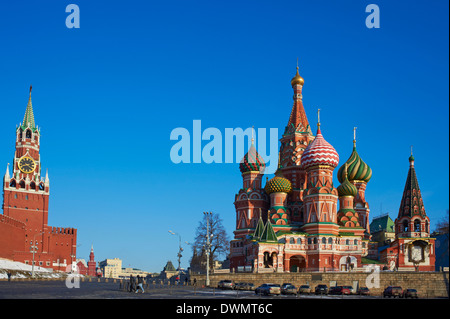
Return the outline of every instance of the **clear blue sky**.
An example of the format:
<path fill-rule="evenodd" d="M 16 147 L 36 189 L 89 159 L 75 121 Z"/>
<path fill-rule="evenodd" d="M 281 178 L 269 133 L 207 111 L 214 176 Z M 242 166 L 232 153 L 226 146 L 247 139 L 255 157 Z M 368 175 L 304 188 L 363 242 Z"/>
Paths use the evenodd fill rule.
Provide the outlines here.
<path fill-rule="evenodd" d="M 288 120 L 292 105 L 290 79 L 294 76 L 297 56 L 304 79 L 303 100 L 312 129 L 316 132 L 316 109 L 321 108 L 322 135 L 338 150 L 341 166 L 351 154 L 353 127 L 357 126 L 357 148 L 361 157 L 373 170 L 373 176 L 367 187 L 366 197 L 370 204 L 372 217 L 388 211 L 394 220 L 397 215 L 409 165 L 410 145 L 414 145 L 415 164 L 426 211 L 433 224 L 447 213 L 449 205 L 449 66 L 448 1 L 427 1 L 224 1 L 60 1 L 6 1 L 0 5 L 0 168 L 13 161 L 16 124 L 22 121 L 28 97 L 29 84 L 33 84 L 33 104 L 36 123 L 42 128 L 41 155 L 43 169 L 48 168 L 51 185 L 49 224 L 53 226 L 76 227 L 78 231 L 78 257 L 88 258 L 90 246 L 94 245 L 97 260 L 119 257 L 125 265 L 159 273 L 168 260 L 176 261 L 178 238 L 169 234 L 168 230 L 178 231 L 183 241 L 192 241 L 203 211 L 213 211 L 220 214 L 231 237 L 235 226 L 234 196 L 242 184 L 238 164 L 172 164 L 169 154 L 174 142 L 168 138 L 175 127 L 184 127 L 191 131 L 193 119 L 201 119 L 203 128 L 214 127 L 222 131 L 226 128 L 278 128 L 280 137 Z M 381 29 L 367 29 L 365 7 L 371 2 L 380 6 Z M 76 3 L 80 9 L 80 29 L 66 29 L 66 5 Z M 192 252 L 185 244 L 184 268 Z"/>

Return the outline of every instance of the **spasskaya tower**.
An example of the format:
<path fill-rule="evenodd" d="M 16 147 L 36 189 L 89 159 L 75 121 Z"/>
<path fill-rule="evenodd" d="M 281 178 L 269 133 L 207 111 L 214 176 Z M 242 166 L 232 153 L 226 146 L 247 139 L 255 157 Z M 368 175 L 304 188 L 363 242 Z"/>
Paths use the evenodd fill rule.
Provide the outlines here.
<path fill-rule="evenodd" d="M 50 183 L 47 171 L 43 178 L 40 156 L 41 131 L 35 122 L 32 104 L 31 93 L 32 88 L 30 85 L 29 97 L 23 121 L 16 129 L 14 158 L 11 164 L 8 163 L 3 182 L 3 215 L 0 215 L 0 257 L 6 258 L 30 264 L 32 263 L 32 253 L 34 252 L 35 265 L 64 271 L 75 260 L 76 252 L 76 236 L 77 230 L 73 228 L 48 227 L 49 195 Z M 10 174 L 10 166 L 12 166 L 12 174 Z"/>

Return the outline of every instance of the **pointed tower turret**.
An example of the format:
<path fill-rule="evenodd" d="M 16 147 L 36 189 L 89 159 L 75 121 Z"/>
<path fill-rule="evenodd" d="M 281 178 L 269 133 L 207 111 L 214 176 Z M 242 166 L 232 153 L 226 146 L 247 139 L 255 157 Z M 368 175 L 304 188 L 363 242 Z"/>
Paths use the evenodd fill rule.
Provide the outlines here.
<path fill-rule="evenodd" d="M 33 132 L 36 130 L 35 122 L 34 117 L 33 109 L 32 104 L 31 94 L 32 90 L 32 86 L 30 84 L 29 97 L 29 98 L 25 113 L 21 127 L 25 132 L 26 128 L 31 128 Z"/>
<path fill-rule="evenodd" d="M 428 237 L 430 232 L 430 223 L 429 218 L 426 214 L 414 165 L 415 159 L 411 151 L 411 155 L 409 158 L 409 169 L 400 205 L 398 216 L 395 222 L 396 226 L 396 235 L 403 237 Z"/>

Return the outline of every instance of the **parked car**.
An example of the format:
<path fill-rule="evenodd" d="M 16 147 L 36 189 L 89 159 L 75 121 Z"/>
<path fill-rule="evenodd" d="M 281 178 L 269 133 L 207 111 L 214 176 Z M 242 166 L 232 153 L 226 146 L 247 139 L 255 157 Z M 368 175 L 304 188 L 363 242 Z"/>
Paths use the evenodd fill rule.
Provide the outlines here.
<path fill-rule="evenodd" d="M 356 292 L 354 288 L 352 287 L 354 286 L 343 286 L 344 291 L 343 292 L 344 294 L 349 294 L 347 295 L 353 294 L 357 293 Z M 347 292 L 348 290 L 348 293 Z"/>
<path fill-rule="evenodd" d="M 255 294 L 268 295 L 274 294 L 279 295 L 281 292 L 280 285 L 276 284 L 266 283 L 268 284 L 263 284 L 257 288 L 255 290 Z"/>
<path fill-rule="evenodd" d="M 365 287 L 360 287 L 357 293 L 360 295 L 370 295 L 370 291 L 369 288 Z"/>
<path fill-rule="evenodd" d="M 239 283 L 235 283 L 233 289 L 236 290 L 244 290 L 246 285 L 246 283 L 242 282 L 237 282 Z"/>
<path fill-rule="evenodd" d="M 403 297 L 403 291 L 401 287 L 397 286 L 389 286 L 384 290 L 383 295 L 384 299 L 386 297 L 399 297 L 399 298 Z"/>
<path fill-rule="evenodd" d="M 253 291 L 255 290 L 255 287 L 253 283 L 247 283 L 247 285 L 246 290 Z"/>
<path fill-rule="evenodd" d="M 328 294 L 328 289 L 327 285 L 321 284 L 323 285 L 320 285 L 316 286 L 315 291 L 315 293 L 316 295 L 321 294 Z"/>
<path fill-rule="evenodd" d="M 285 295 L 292 294 L 297 294 L 297 288 L 293 285 L 289 283 L 285 284 L 284 283 L 281 287 L 281 294 Z"/>
<path fill-rule="evenodd" d="M 416 289 L 408 288 L 403 292 L 403 298 L 418 298 L 417 290 Z"/>
<path fill-rule="evenodd" d="M 232 289 L 234 288 L 234 284 L 232 280 L 221 280 L 218 284 L 218 288 L 223 289 Z"/>
<path fill-rule="evenodd" d="M 311 292 L 311 287 L 308 285 L 301 285 L 298 290 L 298 294 L 308 294 L 308 296 Z"/>

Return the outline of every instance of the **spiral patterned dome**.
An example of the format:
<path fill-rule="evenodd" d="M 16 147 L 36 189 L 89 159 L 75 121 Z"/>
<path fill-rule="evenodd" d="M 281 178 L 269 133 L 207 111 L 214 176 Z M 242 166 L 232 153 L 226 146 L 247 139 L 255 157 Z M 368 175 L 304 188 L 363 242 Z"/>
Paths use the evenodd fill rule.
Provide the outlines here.
<path fill-rule="evenodd" d="M 288 193 L 292 191 L 292 186 L 291 182 L 287 179 L 281 176 L 276 176 L 270 180 L 266 183 L 265 189 L 266 193 L 271 194 L 271 193 L 280 192 Z"/>
<path fill-rule="evenodd" d="M 307 146 L 302 155 L 301 160 L 302 165 L 304 169 L 317 165 L 328 165 L 334 167 L 338 166 L 339 160 L 339 156 L 338 154 L 331 144 L 330 144 L 324 139 L 322 135 L 319 127 L 315 138 L 313 142 Z"/>
<path fill-rule="evenodd" d="M 348 174 L 348 180 L 351 181 L 357 180 L 366 182 L 367 183 L 370 179 L 372 175 L 372 171 L 370 167 L 362 160 L 356 150 L 356 146 L 354 144 L 352 153 L 349 159 L 346 161 Z M 339 181 L 341 184 L 345 180 L 344 173 L 344 166 L 339 168 L 337 175 Z"/>
<path fill-rule="evenodd" d="M 258 153 L 253 143 L 252 141 L 252 143 L 249 150 L 245 155 L 241 161 L 240 164 L 240 169 L 241 173 L 243 173 L 253 171 L 258 171 L 262 173 L 264 171 L 265 167 L 265 163 L 263 159 Z"/>

